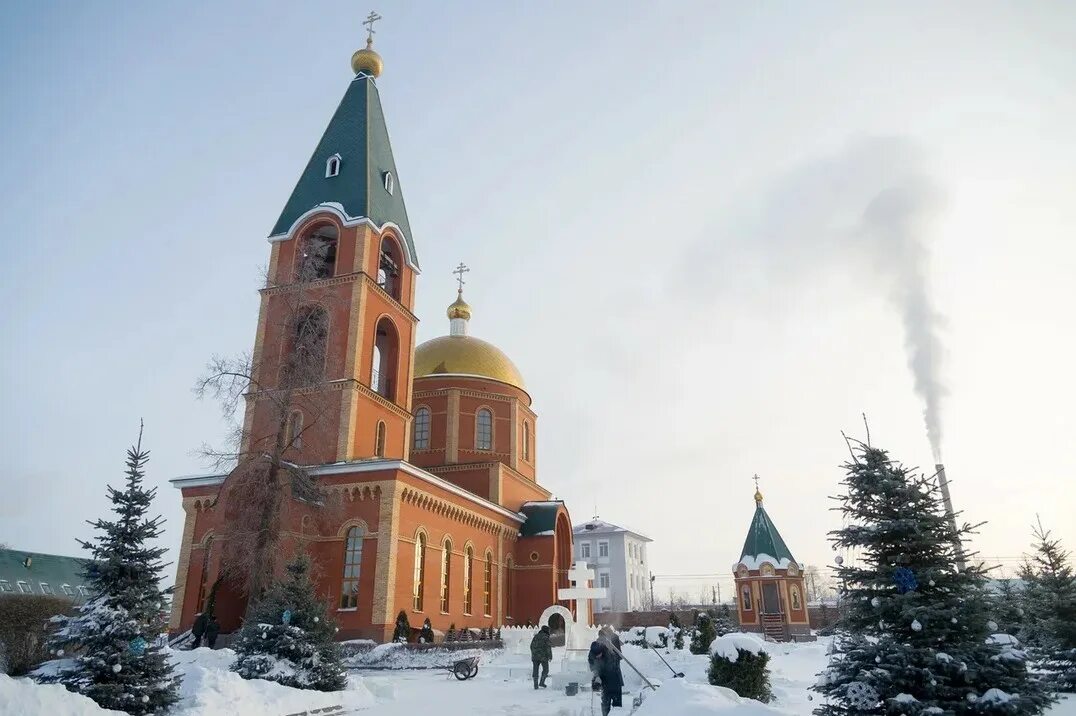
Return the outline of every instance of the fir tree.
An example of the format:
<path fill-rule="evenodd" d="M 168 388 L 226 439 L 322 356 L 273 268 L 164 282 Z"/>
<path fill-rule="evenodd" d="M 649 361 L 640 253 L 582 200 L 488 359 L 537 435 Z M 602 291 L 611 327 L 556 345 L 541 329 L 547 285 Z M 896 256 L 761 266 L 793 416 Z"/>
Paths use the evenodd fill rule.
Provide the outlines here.
<path fill-rule="evenodd" d="M 837 569 L 845 609 L 834 644 L 834 656 L 814 689 L 825 696 L 825 703 L 813 712 L 820 715 L 904 713 L 982 714 L 987 713 L 1038 714 L 1052 701 L 1049 693 L 1028 673 L 1024 654 L 1004 640 L 991 639 L 989 604 L 982 565 L 969 564 L 965 570 L 956 569 L 957 560 L 970 558 L 962 553 L 961 540 L 973 527 L 954 528 L 943 507 L 935 479 L 916 474 L 891 460 L 883 450 L 859 444 L 845 470 L 846 494 L 839 499 L 846 526 L 830 534 L 835 549 L 856 551 L 858 564 L 840 564 Z"/>
<path fill-rule="evenodd" d="M 717 636 L 712 616 L 704 611 L 698 614 L 691 642 L 689 647 L 692 654 L 707 654 L 711 644 Z"/>
<path fill-rule="evenodd" d="M 323 691 L 338 691 L 346 687 L 346 673 L 341 661 L 339 647 L 334 638 L 336 626 L 327 615 L 325 604 L 316 598 L 310 575 L 310 562 L 306 554 L 301 554 L 286 566 L 287 578 L 273 585 L 253 608 L 241 631 L 235 649 L 238 657 L 231 669 L 246 679 L 263 679 L 277 682 L 290 687 Z"/>
<path fill-rule="evenodd" d="M 1026 557 L 1020 575 L 1024 582 L 1022 600 L 1026 615 L 1020 635 L 1022 640 L 1030 649 L 1038 667 L 1048 675 L 1051 685 L 1059 691 L 1076 692 L 1076 576 L 1070 562 L 1070 554 L 1062 548 L 1060 540 L 1051 538 L 1051 533 L 1039 524 L 1032 530 L 1035 537 L 1034 552 Z"/>
<path fill-rule="evenodd" d="M 161 536 L 163 519 L 145 517 L 157 490 L 143 488 L 144 468 L 150 454 L 141 448 L 141 428 L 137 445 L 127 451 L 126 487 L 123 491 L 107 488 L 117 518 L 112 521 L 100 519 L 90 523 L 100 534 L 91 541 L 80 544 L 92 554 L 83 577 L 93 597 L 71 617 L 54 617 L 57 628 L 50 641 L 50 649 L 59 656 L 75 655 L 58 663 L 58 670 L 40 680 L 60 682 L 70 690 L 85 695 L 104 708 L 139 714 L 163 712 L 178 700 L 179 677 L 174 674 L 165 649 L 157 645 L 157 637 L 167 629 L 164 606 L 172 588 L 163 591 L 158 587 L 163 564 L 160 560 L 166 548 L 146 545 Z"/>
<path fill-rule="evenodd" d="M 670 613 L 669 630 L 673 636 L 673 648 L 679 650 L 684 649 L 684 639 L 682 626 L 680 621 L 675 613 Z"/>
<path fill-rule="evenodd" d="M 405 611 L 401 609 L 396 619 L 393 635 L 393 642 L 400 643 L 407 643 L 411 635 L 411 628 Z"/>
<path fill-rule="evenodd" d="M 721 610 L 714 621 L 714 625 L 717 636 L 723 636 L 737 630 L 733 622 L 729 606 L 726 604 L 721 606 Z"/>
<path fill-rule="evenodd" d="M 1008 579 L 1000 579 L 997 584 L 992 607 L 993 620 L 998 624 L 997 632 L 1017 636 L 1022 636 L 1025 613 L 1023 606 L 1023 589 L 1016 584 L 1016 580 Z"/>

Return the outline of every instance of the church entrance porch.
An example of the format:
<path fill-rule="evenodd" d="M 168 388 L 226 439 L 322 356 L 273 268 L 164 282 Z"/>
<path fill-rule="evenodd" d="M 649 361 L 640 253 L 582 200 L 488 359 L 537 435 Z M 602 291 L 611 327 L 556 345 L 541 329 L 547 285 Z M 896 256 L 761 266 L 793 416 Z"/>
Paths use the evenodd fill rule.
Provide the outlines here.
<path fill-rule="evenodd" d="M 763 605 L 763 614 L 781 614 L 783 611 L 781 606 L 778 587 L 775 582 L 762 583 Z"/>

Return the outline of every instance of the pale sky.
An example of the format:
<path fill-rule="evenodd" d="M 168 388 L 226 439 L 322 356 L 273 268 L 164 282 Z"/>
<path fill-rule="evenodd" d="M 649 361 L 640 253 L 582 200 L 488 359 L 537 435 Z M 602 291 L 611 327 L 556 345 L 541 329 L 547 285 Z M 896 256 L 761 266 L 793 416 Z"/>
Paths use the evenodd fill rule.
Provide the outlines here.
<path fill-rule="evenodd" d="M 887 272 L 891 256 L 848 242 L 847 228 L 910 167 L 932 187 L 933 206 L 913 238 L 927 250 L 930 297 L 943 317 L 943 448 L 955 503 L 971 521 L 987 520 L 974 546 L 1011 567 L 1027 547 L 1035 515 L 1076 549 L 1076 331 L 1076 140 L 1076 7 L 1067 3 L 744 3 L 708 2 L 384 3 L 375 45 L 387 64 L 379 85 L 423 272 L 417 286 L 421 341 L 446 333 L 456 262 L 472 266 L 465 295 L 474 308 L 471 333 L 502 346 L 524 373 L 537 413 L 538 480 L 567 502 L 577 523 L 594 513 L 653 537 L 650 559 L 660 590 L 705 588 L 718 580 L 671 576 L 730 573 L 752 516 L 752 473 L 760 473 L 769 512 L 801 563 L 832 563 L 826 532 L 841 525 L 831 506 L 847 453 L 840 431 L 863 437 L 861 412 L 868 413 L 873 441 L 914 466 L 932 462 Z M 7 259 L 0 267 L 3 336 L 0 541 L 16 548 L 72 555 L 106 508 L 105 483 L 121 484 L 124 454 L 143 417 L 167 545 L 177 547 L 183 527 L 179 495 L 166 480 L 206 469 L 191 452 L 225 432 L 217 405 L 197 402 L 190 389 L 210 355 L 244 352 L 254 340 L 259 269 L 268 259 L 266 236 L 350 80 L 349 57 L 361 44 L 364 7 L 339 3 L 15 3 L 4 7 L 0 31 L 0 231 Z"/>

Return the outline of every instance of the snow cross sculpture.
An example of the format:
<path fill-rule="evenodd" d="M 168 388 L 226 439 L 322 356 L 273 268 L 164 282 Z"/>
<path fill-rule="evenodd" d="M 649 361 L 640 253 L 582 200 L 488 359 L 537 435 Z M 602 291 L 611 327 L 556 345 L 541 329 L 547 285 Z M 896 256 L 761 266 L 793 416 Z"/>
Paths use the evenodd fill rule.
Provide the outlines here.
<path fill-rule="evenodd" d="M 566 631 L 566 648 L 579 648 L 578 644 L 586 639 L 584 632 L 588 625 L 590 611 L 589 602 L 593 599 L 600 599 L 608 597 L 608 590 L 604 588 L 597 588 L 589 586 L 595 575 L 594 570 L 590 569 L 586 562 L 576 562 L 567 574 L 569 580 L 573 583 L 572 587 L 558 589 L 557 595 L 559 600 L 576 600 L 576 618 L 565 625 Z M 579 622 L 580 615 L 583 621 Z"/>

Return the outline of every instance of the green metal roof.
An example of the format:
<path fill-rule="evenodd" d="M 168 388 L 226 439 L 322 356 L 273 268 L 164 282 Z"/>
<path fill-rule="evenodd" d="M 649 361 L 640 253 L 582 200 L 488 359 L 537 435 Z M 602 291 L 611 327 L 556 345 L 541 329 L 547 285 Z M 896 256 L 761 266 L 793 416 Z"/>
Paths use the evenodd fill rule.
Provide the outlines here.
<path fill-rule="evenodd" d="M 0 596 L 24 593 L 37 595 L 48 594 L 70 598 L 77 602 L 84 601 L 86 595 L 79 592 L 78 587 L 84 585 L 83 573 L 86 561 L 78 558 L 6 549 L 0 549 Z M 64 589 L 65 585 L 71 592 Z"/>
<path fill-rule="evenodd" d="M 759 500 L 741 553 L 741 560 L 745 557 L 757 558 L 761 555 L 767 555 L 779 561 L 786 559 L 790 561 L 796 561 Z"/>
<path fill-rule="evenodd" d="M 560 501 L 547 501 L 545 502 L 526 502 L 519 511 L 527 518 L 520 529 L 520 537 L 539 536 L 546 534 L 554 534 L 557 516 L 560 508 L 564 503 Z"/>
<path fill-rule="evenodd" d="M 375 80 L 361 72 L 352 81 L 271 232 L 271 237 L 285 236 L 303 214 L 321 205 L 337 205 L 343 212 L 346 220 L 369 219 L 379 228 L 387 223 L 395 224 L 403 235 L 409 262 L 417 269 L 418 261 L 391 147 L 386 123 Z M 335 154 L 340 154 L 340 166 L 338 176 L 326 177 L 326 163 Z M 386 172 L 392 172 L 394 188 L 390 194 L 385 184 Z"/>

